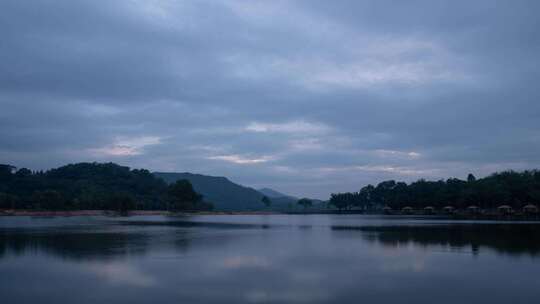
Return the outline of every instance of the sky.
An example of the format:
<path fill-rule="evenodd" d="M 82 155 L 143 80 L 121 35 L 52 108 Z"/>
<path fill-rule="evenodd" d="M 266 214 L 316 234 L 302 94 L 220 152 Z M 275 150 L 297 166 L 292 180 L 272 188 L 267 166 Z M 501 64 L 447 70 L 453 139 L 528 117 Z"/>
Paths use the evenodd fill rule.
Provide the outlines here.
<path fill-rule="evenodd" d="M 257 188 L 269 187 L 292 195 L 326 199 L 332 192 L 357 191 L 366 184 L 391 179 L 410 182 L 418 179 L 465 178 L 469 172 L 481 177 L 496 171 L 540 168 L 540 1 L 455 1 L 313 0 L 307 1 L 207 0 L 187 1 L 1 0 L 0 11 L 0 162 L 37 170 L 83 161 L 112 162 L 153 171 L 190 172 L 228 177 L 236 182 Z"/>

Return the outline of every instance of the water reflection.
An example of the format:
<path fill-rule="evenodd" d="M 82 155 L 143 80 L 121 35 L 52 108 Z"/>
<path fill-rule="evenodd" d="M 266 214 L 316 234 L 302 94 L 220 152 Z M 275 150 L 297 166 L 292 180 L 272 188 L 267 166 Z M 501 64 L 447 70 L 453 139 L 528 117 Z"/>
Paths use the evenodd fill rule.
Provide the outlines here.
<path fill-rule="evenodd" d="M 107 263 L 97 263 L 85 264 L 82 270 L 95 275 L 99 278 L 98 279 L 107 281 L 109 284 L 116 285 L 130 286 L 140 288 L 147 288 L 155 286 L 159 283 L 156 277 L 142 271 L 134 265 L 116 262 L 109 262 Z"/>
<path fill-rule="evenodd" d="M 183 218 L 183 217 L 176 218 L 172 217 L 173 218 L 161 221 L 152 221 L 130 220 L 126 220 L 119 222 L 119 224 L 131 226 L 163 226 L 170 227 L 193 228 L 203 228 L 226 229 L 267 229 L 271 228 L 271 225 L 265 223 L 261 224 L 247 223 L 238 222 L 240 223 L 222 222 L 199 221 L 192 219 L 188 217 Z"/>
<path fill-rule="evenodd" d="M 67 259 L 83 260 L 88 259 L 96 259 L 105 260 L 114 258 L 115 256 L 136 255 L 140 255 L 145 253 L 148 247 L 148 235 L 135 233 L 105 232 L 77 232 L 47 231 L 37 232 L 15 229 L 5 229 L 0 231 L 0 258 L 5 255 L 20 255 L 38 252 Z"/>
<path fill-rule="evenodd" d="M 477 256 L 483 249 L 489 249 L 501 254 L 538 256 L 540 252 L 540 225 L 532 224 L 452 224 L 448 225 L 418 225 L 384 226 L 332 226 L 333 231 L 360 231 L 364 240 L 395 248 L 404 247 L 411 244 L 415 246 L 460 249 L 470 248 L 470 252 Z"/>
<path fill-rule="evenodd" d="M 540 296 L 537 277 L 540 267 L 539 259 L 520 258 L 521 254 L 535 256 L 540 253 L 540 241 L 537 225 L 467 225 L 452 223 L 437 225 L 416 220 L 402 221 L 356 217 L 318 216 L 236 217 L 217 216 L 193 218 L 134 218 L 87 221 L 77 226 L 77 220 L 52 219 L 27 225 L 0 225 L 0 291 L 3 303 L 154 303 L 390 303 L 402 302 L 421 303 L 456 303 L 476 301 L 493 303 L 529 303 Z M 477 252 L 479 257 L 472 257 L 461 252 Z"/>
<path fill-rule="evenodd" d="M 37 229 L 11 228 L 0 229 L 0 259 L 6 255 L 20 255 L 39 252 L 65 259 L 84 260 L 109 260 L 126 256 L 145 255 L 149 250 L 161 247 L 170 247 L 179 252 L 186 252 L 195 240 L 201 246 L 218 246 L 227 239 L 222 235 L 211 242 L 199 240 L 202 228 L 218 231 L 225 231 L 241 229 L 256 230 L 274 228 L 292 228 L 281 225 L 258 224 L 248 223 L 228 223 L 192 221 L 188 219 L 159 221 L 142 221 L 126 220 L 102 226 L 78 228 L 68 227 L 61 227 Z M 471 253 L 477 255 L 484 249 L 489 249 L 501 254 L 538 256 L 540 252 L 540 225 L 532 224 L 491 224 L 397 225 L 359 225 L 330 225 L 329 227 L 334 233 L 355 232 L 347 235 L 353 238 L 358 235 L 365 241 L 392 248 L 398 248 L 411 245 L 423 248 L 431 247 L 457 249 L 470 249 Z M 302 223 L 295 228 L 310 234 L 314 226 Z"/>
<path fill-rule="evenodd" d="M 79 226 L 66 225 L 37 227 L 33 226 L 31 228 L 19 227 L 0 228 L 0 260 L 7 256 L 20 256 L 28 254 L 42 254 L 70 260 L 97 260 L 104 261 L 145 255 L 152 251 L 162 251 L 167 250 L 183 254 L 187 253 L 190 247 L 195 244 L 202 249 L 222 245 L 229 240 L 229 232 L 237 230 L 264 229 L 270 228 L 268 224 L 224 223 L 200 222 L 192 221 L 188 218 L 176 219 L 163 219 L 159 220 L 141 221 L 137 220 L 97 221 L 91 225 Z M 234 237 L 239 238 L 240 236 L 237 232 Z M 53 224 L 55 219 L 51 219 Z"/>

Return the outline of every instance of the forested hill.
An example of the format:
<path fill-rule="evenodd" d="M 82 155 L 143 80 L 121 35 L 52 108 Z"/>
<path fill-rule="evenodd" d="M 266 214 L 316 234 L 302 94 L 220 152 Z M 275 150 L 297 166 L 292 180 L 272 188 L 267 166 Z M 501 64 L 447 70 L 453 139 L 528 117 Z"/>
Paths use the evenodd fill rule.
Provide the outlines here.
<path fill-rule="evenodd" d="M 18 169 L 9 165 L 0 165 L 0 209 L 36 209 L 59 210 L 87 209 L 113 210 L 140 209 L 156 209 L 160 210 L 171 209 L 207 209 L 211 206 L 203 202 L 200 196 L 194 192 L 189 182 L 183 181 L 169 186 L 161 179 L 143 169 L 132 169 L 112 163 L 76 163 L 45 171 L 34 171 L 24 168 Z"/>
<path fill-rule="evenodd" d="M 435 181 L 419 180 L 409 184 L 392 180 L 384 181 L 376 185 L 368 185 L 362 188 L 358 192 L 336 193 L 331 195 L 330 204 L 340 209 L 351 208 L 369 209 L 375 207 L 387 206 L 394 209 L 399 209 L 406 206 L 419 209 L 429 206 L 436 208 L 441 208 L 446 205 L 461 209 L 471 206 L 475 206 L 485 209 L 495 208 L 501 205 L 508 205 L 518 210 L 528 204 L 540 205 L 540 171 L 534 170 L 521 172 L 507 171 L 492 174 L 486 177 L 477 179 L 471 174 L 464 180 L 453 178 Z"/>
<path fill-rule="evenodd" d="M 188 173 L 152 173 L 144 169 L 132 169 L 112 163 L 79 163 L 64 166 L 46 171 L 37 171 L 0 164 L 0 209 L 41 209 L 56 210 L 99 209 L 120 210 L 133 209 L 174 210 L 209 210 L 212 202 L 217 210 L 289 210 L 298 205 L 294 197 L 273 197 L 277 193 L 270 189 L 264 189 L 265 195 L 254 189 L 234 183 L 224 177 L 217 177 Z M 521 208 L 527 204 L 540 205 L 540 170 L 518 172 L 508 171 L 493 174 L 477 180 L 471 173 L 466 181 L 454 178 L 436 181 L 419 180 L 409 184 L 392 180 L 384 181 L 374 186 L 369 184 L 356 192 L 331 194 L 330 204 L 340 209 L 351 208 L 371 209 L 386 206 L 396 209 L 408 206 L 417 209 L 428 206 L 438 208 L 449 205 L 461 209 L 474 205 L 484 209 L 495 208 L 500 205 L 509 205 L 514 208 Z"/>
<path fill-rule="evenodd" d="M 297 202 L 290 199 L 273 198 L 269 207 L 262 202 L 264 195 L 251 188 L 236 184 L 226 178 L 187 173 L 152 173 L 144 169 L 132 169 L 112 163 L 76 163 L 45 171 L 32 171 L 26 168 L 18 168 L 8 165 L 0 165 L 0 209 L 28 209 L 61 210 L 90 209 L 111 210 L 128 209 L 165 210 L 171 209 L 194 210 L 207 210 L 211 207 L 209 203 L 213 203 L 216 210 L 240 210 L 282 209 Z"/>
<path fill-rule="evenodd" d="M 178 180 L 185 179 L 190 181 L 196 191 L 204 196 L 205 200 L 214 203 L 215 209 L 222 210 L 259 210 L 264 208 L 262 201 L 264 195 L 254 189 L 237 184 L 224 177 L 219 177 L 188 173 L 176 173 L 154 172 L 154 175 L 164 180 L 168 183 L 172 183 Z"/>
<path fill-rule="evenodd" d="M 261 193 L 264 195 L 265 195 L 270 198 L 289 198 L 296 201 L 298 200 L 298 198 L 290 195 L 285 194 L 269 188 L 262 188 L 257 191 Z"/>

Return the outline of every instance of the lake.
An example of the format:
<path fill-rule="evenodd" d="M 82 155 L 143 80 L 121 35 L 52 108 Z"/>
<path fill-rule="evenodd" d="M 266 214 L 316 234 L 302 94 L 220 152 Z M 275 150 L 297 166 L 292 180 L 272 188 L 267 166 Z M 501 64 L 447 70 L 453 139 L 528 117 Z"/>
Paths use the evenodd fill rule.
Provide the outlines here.
<path fill-rule="evenodd" d="M 129 217 L 60 217 L 54 218 L 0 217 L 0 303 L 131 303 L 428 303 L 538 303 L 540 299 L 540 225 L 532 223 L 472 222 L 457 222 L 418 217 L 348 215 L 208 215 L 187 217 L 145 216 Z"/>

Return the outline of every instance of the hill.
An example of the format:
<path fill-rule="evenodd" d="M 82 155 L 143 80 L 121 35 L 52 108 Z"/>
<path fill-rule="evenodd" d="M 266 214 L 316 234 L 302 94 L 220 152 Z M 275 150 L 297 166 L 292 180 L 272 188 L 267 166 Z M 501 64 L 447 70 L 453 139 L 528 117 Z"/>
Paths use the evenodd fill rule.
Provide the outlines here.
<path fill-rule="evenodd" d="M 132 207 L 138 209 L 152 209 L 163 210 L 167 208 L 165 197 L 168 189 L 165 182 L 151 174 L 148 170 L 140 169 L 132 169 L 112 163 L 77 163 L 63 166 L 43 172 L 32 171 L 26 168 L 18 169 L 9 165 L 0 165 L 0 208 L 13 209 L 77 210 L 105 210 L 118 209 L 121 202 L 125 203 L 126 207 Z"/>
<path fill-rule="evenodd" d="M 235 183 L 224 177 L 209 176 L 205 175 L 189 173 L 176 173 L 154 172 L 153 174 L 168 183 L 172 183 L 178 180 L 183 179 L 189 180 L 197 192 L 203 195 L 205 200 L 214 204 L 216 210 L 259 210 L 264 208 L 262 201 L 263 194 L 252 188 L 243 186 Z"/>
<path fill-rule="evenodd" d="M 275 190 L 268 188 L 261 188 L 263 189 L 258 189 L 258 192 L 263 193 L 261 194 L 265 195 L 271 199 L 274 198 L 289 198 L 293 200 L 297 200 L 299 199 L 295 197 L 290 195 L 284 194 Z"/>

